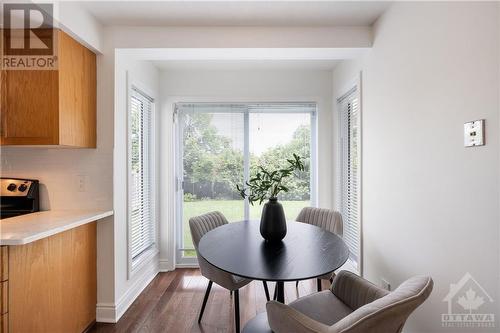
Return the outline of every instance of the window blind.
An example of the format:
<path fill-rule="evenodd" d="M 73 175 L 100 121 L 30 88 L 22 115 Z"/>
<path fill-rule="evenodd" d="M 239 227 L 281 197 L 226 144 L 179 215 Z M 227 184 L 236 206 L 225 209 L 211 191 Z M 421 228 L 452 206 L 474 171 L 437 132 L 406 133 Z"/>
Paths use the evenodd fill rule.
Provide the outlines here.
<path fill-rule="evenodd" d="M 356 86 L 337 100 L 340 108 L 341 160 L 341 198 L 340 207 L 344 225 L 344 239 L 350 251 L 350 259 L 357 264 L 359 264 L 360 250 L 360 153 L 360 115 L 358 95 Z"/>
<path fill-rule="evenodd" d="M 175 105 L 178 112 L 207 112 L 222 113 L 227 112 L 234 113 L 238 112 L 261 113 L 312 113 L 316 112 L 316 103 L 312 102 L 273 102 L 269 103 L 179 103 Z"/>
<path fill-rule="evenodd" d="M 130 184 L 129 204 L 130 252 L 132 259 L 132 266 L 140 255 L 152 247 L 155 243 L 154 200 L 153 200 L 152 167 L 151 157 L 152 149 L 152 119 L 153 99 L 134 87 L 131 92 L 130 108 L 129 137 L 130 142 L 129 159 Z"/>

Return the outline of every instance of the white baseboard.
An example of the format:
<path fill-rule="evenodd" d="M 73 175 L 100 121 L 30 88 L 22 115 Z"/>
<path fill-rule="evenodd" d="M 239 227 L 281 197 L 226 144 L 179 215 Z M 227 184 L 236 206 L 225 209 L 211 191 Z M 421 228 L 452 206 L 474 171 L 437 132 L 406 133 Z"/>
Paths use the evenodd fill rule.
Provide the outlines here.
<path fill-rule="evenodd" d="M 172 264 L 168 259 L 160 259 L 159 262 L 159 271 L 162 272 L 167 272 L 171 271 L 175 269 Z"/>
<path fill-rule="evenodd" d="M 146 287 L 154 278 L 159 273 L 159 267 L 156 263 L 149 266 L 143 274 L 137 278 L 130 288 L 126 291 L 116 304 L 110 303 L 98 303 L 96 309 L 96 322 L 112 323 L 116 323 Z"/>
<path fill-rule="evenodd" d="M 115 304 L 111 303 L 98 303 L 96 307 L 96 322 L 109 323 L 116 323 L 116 308 Z"/>
<path fill-rule="evenodd" d="M 183 264 L 180 263 L 176 264 L 175 268 L 199 268 L 199 265 L 196 263 L 187 263 Z"/>
<path fill-rule="evenodd" d="M 121 317 L 131 305 L 134 301 L 159 272 L 159 268 L 157 264 L 152 264 L 154 265 L 150 265 L 146 272 L 139 277 L 137 279 L 134 283 L 124 294 L 119 300 L 116 307 L 116 321 L 118 321 Z"/>

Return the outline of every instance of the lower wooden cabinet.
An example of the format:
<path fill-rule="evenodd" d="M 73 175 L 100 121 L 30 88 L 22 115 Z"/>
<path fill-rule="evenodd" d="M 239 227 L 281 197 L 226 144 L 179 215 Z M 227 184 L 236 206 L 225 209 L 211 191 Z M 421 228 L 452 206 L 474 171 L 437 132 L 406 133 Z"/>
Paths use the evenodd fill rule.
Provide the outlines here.
<path fill-rule="evenodd" d="M 6 246 L 1 246 L 0 249 L 0 281 L 4 281 L 8 280 L 8 247 Z"/>
<path fill-rule="evenodd" d="M 0 311 L 0 316 L 1 314 L 0 323 L 0 333 L 6 333 L 9 331 L 8 326 L 8 306 L 9 294 L 8 281 L 9 277 L 8 270 L 8 250 L 9 250 L 7 246 L 1 246 L 0 249 Z"/>
<path fill-rule="evenodd" d="M 8 313 L 6 319 L 2 314 L 2 333 L 7 332 L 13 333 L 22 332 L 80 333 L 84 331 L 95 322 L 96 312 L 96 223 L 94 222 L 24 245 L 14 246 L 8 246 Z"/>
<path fill-rule="evenodd" d="M 5 333 L 9 332 L 8 323 L 8 314 L 3 314 L 5 315 L 1 315 L 0 324 L 0 331 L 1 333 Z"/>
<path fill-rule="evenodd" d="M 6 281 L 2 281 L 1 284 L 1 300 L 0 311 L 2 315 L 7 314 L 8 312 L 8 290 L 9 292 L 8 283 L 10 282 Z"/>

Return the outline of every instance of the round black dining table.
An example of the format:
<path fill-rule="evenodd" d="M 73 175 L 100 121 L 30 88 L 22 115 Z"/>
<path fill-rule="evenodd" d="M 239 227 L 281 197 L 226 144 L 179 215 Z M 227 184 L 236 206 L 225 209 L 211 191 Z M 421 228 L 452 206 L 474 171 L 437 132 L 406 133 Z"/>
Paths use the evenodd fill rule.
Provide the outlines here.
<path fill-rule="evenodd" d="M 347 261 L 349 253 L 347 246 L 339 236 L 313 225 L 293 221 L 287 222 L 287 234 L 282 241 L 275 243 L 270 243 L 264 240 L 259 232 L 260 222 L 253 220 L 238 222 L 233 222 L 214 229 L 205 234 L 201 239 L 198 246 L 199 254 L 211 264 L 220 269 L 234 275 L 254 280 L 267 281 L 276 281 L 276 301 L 284 303 L 284 282 L 316 278 L 332 272 L 339 268 Z"/>

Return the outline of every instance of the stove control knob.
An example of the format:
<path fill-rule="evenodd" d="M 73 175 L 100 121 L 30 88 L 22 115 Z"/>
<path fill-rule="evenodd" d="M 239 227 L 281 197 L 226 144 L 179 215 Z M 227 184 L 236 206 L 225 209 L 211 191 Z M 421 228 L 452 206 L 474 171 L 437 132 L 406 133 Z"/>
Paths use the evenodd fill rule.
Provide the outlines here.
<path fill-rule="evenodd" d="M 29 187 L 25 184 L 21 184 L 18 188 L 18 190 L 21 192 L 23 192 Z"/>
<path fill-rule="evenodd" d="M 11 191 L 15 191 L 17 187 L 16 184 L 12 183 L 7 186 L 7 190 L 13 192 Z"/>

